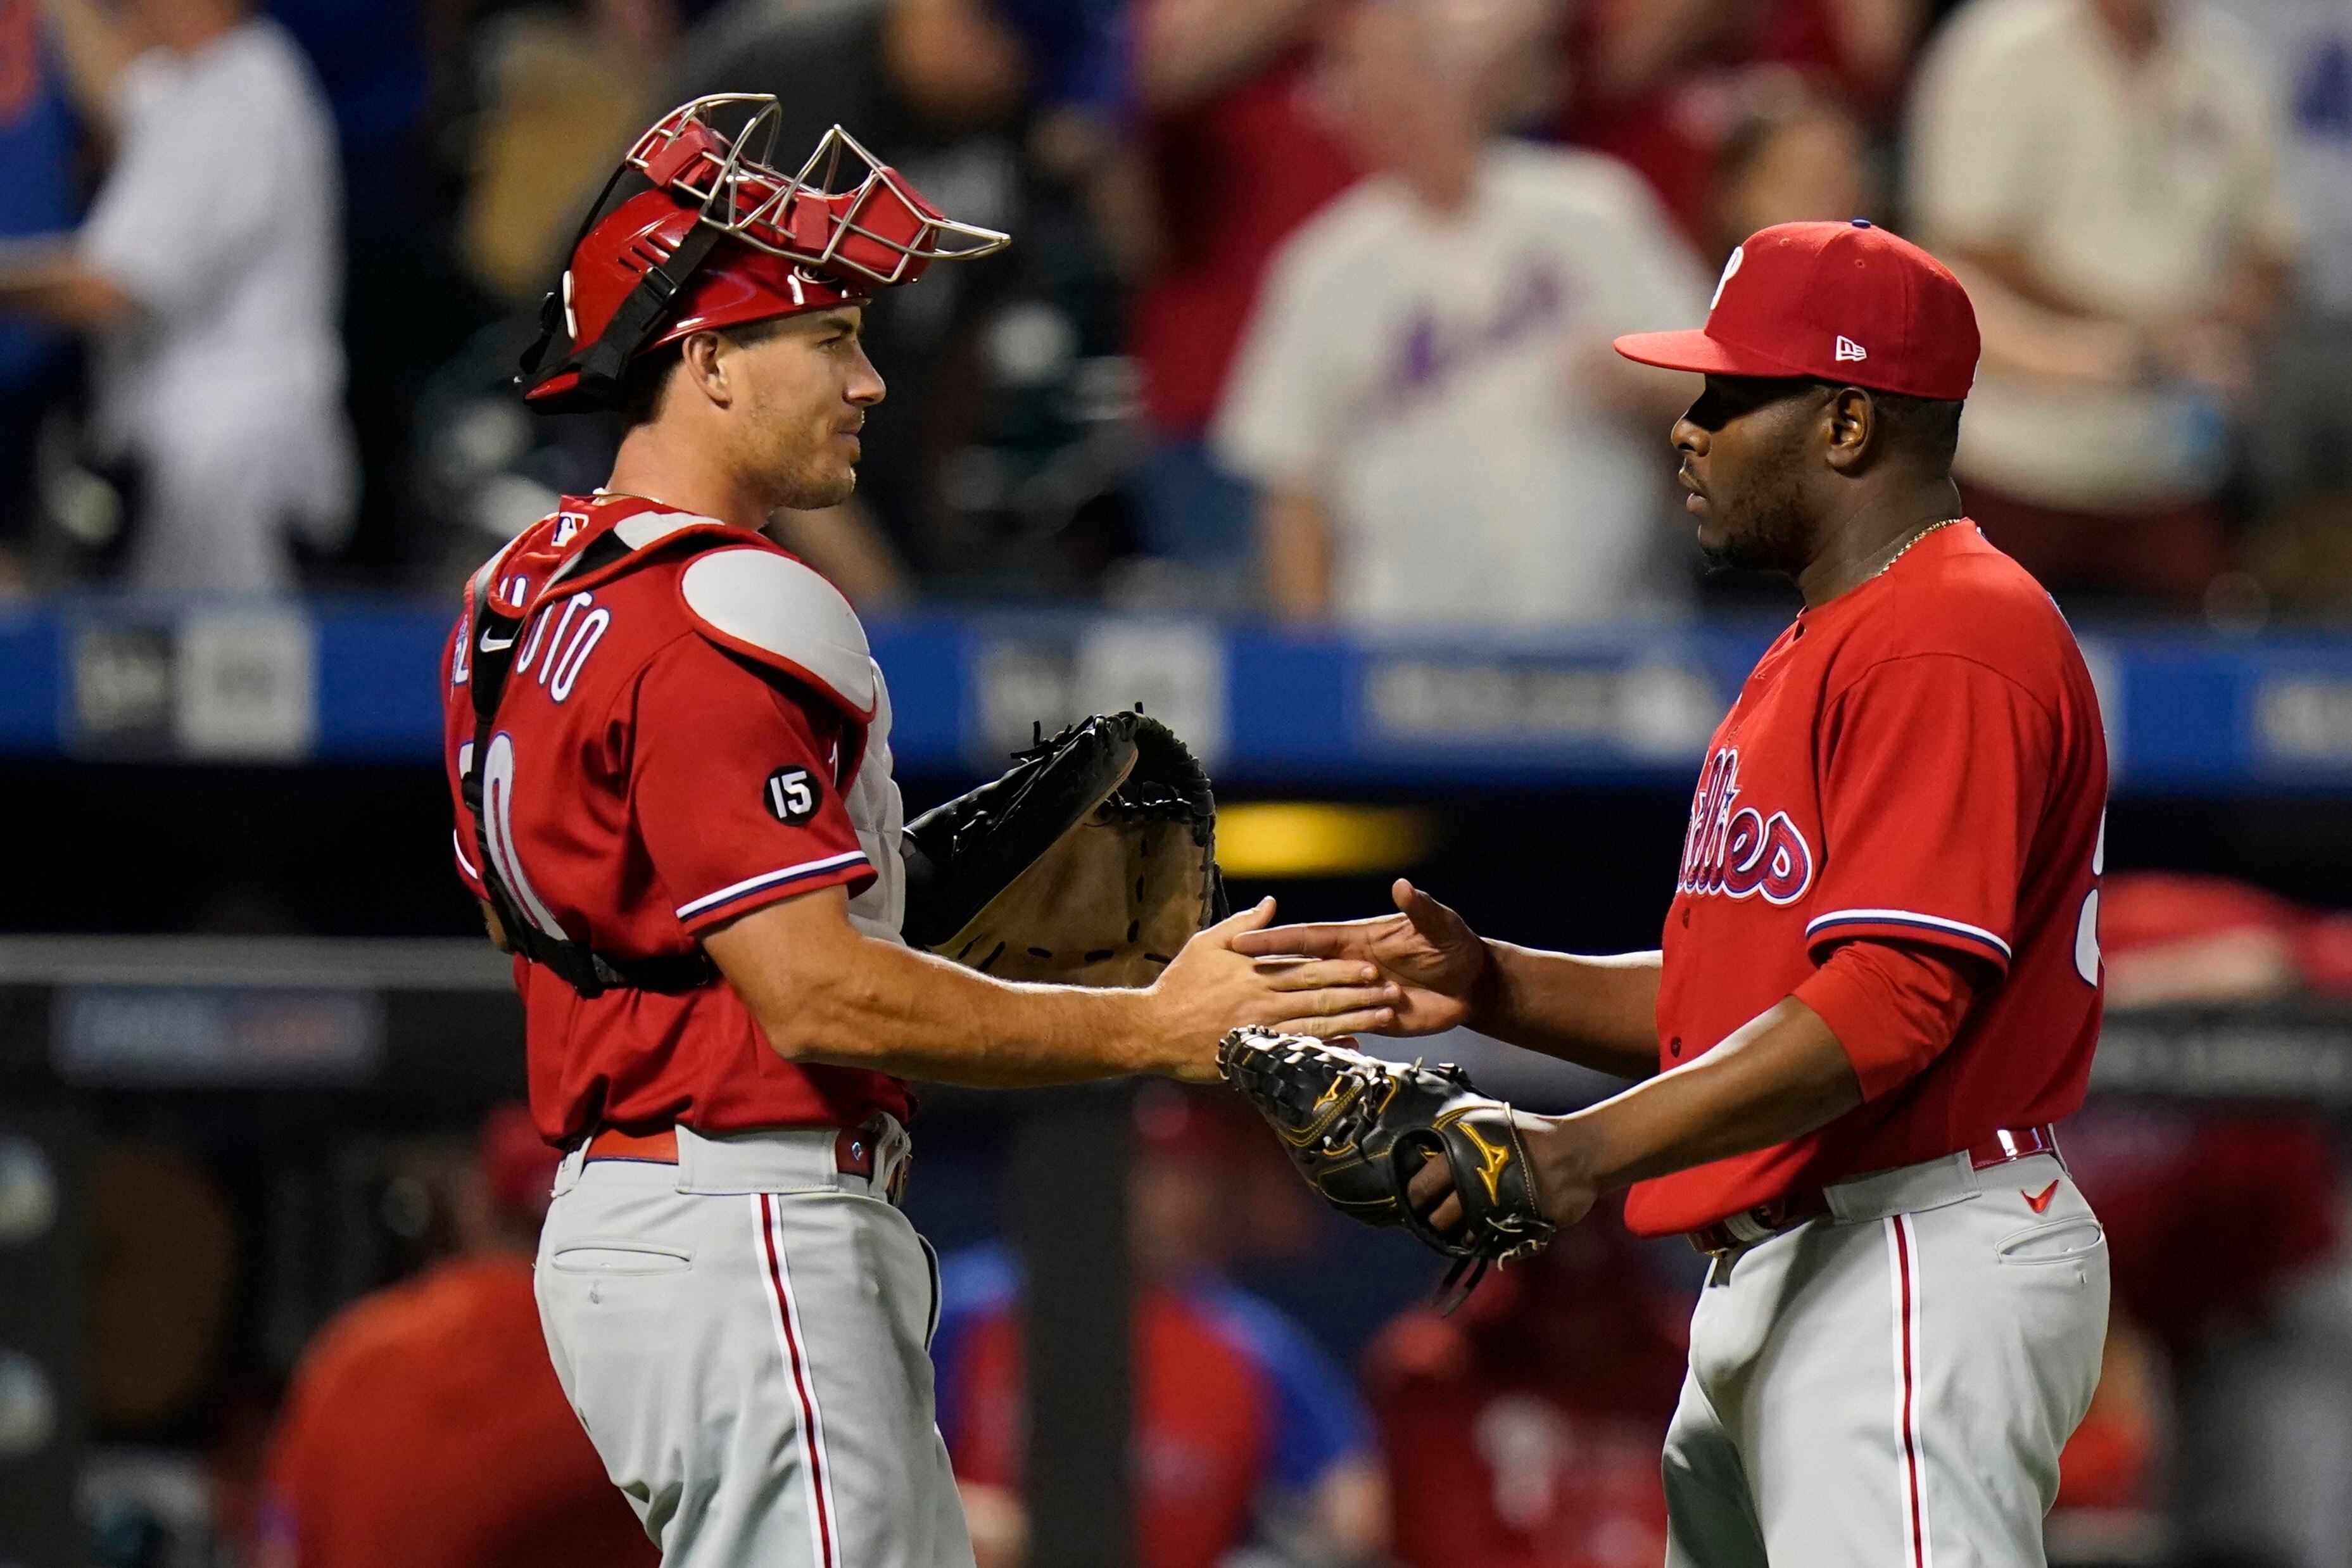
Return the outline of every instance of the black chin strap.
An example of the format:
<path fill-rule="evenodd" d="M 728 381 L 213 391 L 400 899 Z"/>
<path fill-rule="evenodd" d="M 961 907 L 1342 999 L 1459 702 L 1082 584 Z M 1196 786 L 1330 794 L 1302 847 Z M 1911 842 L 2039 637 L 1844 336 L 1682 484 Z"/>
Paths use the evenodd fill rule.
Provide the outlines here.
<path fill-rule="evenodd" d="M 605 406 L 618 405 L 628 363 L 659 331 L 675 300 L 724 236 L 719 227 L 698 220 L 668 257 L 645 272 L 593 342 L 576 347 L 565 359 L 541 369 L 564 329 L 564 310 L 559 296 L 550 293 L 541 306 L 541 335 L 520 359 L 521 379 L 529 389 L 568 371 L 577 374 L 575 395 Z M 604 204 L 601 196 L 590 222 Z"/>
<path fill-rule="evenodd" d="M 573 354 L 568 363 L 577 371 L 582 394 L 605 403 L 617 403 L 628 362 L 655 335 L 667 317 L 672 303 L 723 236 L 716 226 L 698 222 L 663 264 L 648 269 L 623 301 L 594 342 Z"/>

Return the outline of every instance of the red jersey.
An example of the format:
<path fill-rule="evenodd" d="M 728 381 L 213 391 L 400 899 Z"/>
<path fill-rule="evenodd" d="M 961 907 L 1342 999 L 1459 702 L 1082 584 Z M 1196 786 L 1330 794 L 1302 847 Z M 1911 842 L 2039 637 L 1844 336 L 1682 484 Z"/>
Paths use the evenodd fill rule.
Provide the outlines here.
<path fill-rule="evenodd" d="M 259 1559 L 268 1568 L 654 1568 L 660 1555 L 606 1474 L 550 1365 L 533 1294 L 531 1259 L 520 1256 L 451 1261 L 353 1305 L 329 1324 L 304 1354 L 271 1447 Z"/>
<path fill-rule="evenodd" d="M 1984 978 L 1951 1043 L 1846 1040 L 1865 1103 L 1807 1137 L 1636 1184 L 1627 1223 L 1646 1236 L 1689 1230 L 1799 1189 L 1951 1153 L 2001 1131 L 2055 1121 L 2082 1104 L 2101 1014 L 2095 896 L 2102 850 L 2107 766 L 2095 690 L 2074 637 L 2053 601 L 2030 575 L 1965 523 L 1926 535 L 1884 574 L 1800 617 L 1763 656 L 1712 740 L 1695 798 L 1675 896 L 1666 918 L 1657 1020 L 1662 1070 L 1690 1061 L 1805 984 L 1838 943 L 1863 939 L 1916 943 L 1973 962 Z"/>
<path fill-rule="evenodd" d="M 1689 1301 L 1654 1285 L 1613 1220 L 1598 1214 L 1579 1227 L 1572 1245 L 1493 1277 L 1451 1318 L 1418 1308 L 1389 1324 L 1365 1355 L 1364 1380 L 1389 1457 L 1394 1529 L 1391 1555 L 1413 1568 L 1618 1568 L 1666 1562 L 1666 1508 L 1658 1455 L 1685 1374 Z"/>
<path fill-rule="evenodd" d="M 851 918 L 866 934 L 896 941 L 902 895 L 897 856 L 901 806 L 889 773 L 887 698 L 853 612 L 816 574 L 759 536 L 629 496 L 577 500 L 515 540 L 478 582 L 526 614 L 481 773 L 490 851 L 522 915 L 549 934 L 634 959 L 689 954 L 702 933 L 763 905 L 835 885 L 852 889 Z M 643 1130 L 681 1123 L 709 1134 L 790 1125 L 853 1126 L 877 1110 L 909 1114 L 905 1085 L 870 1070 L 785 1062 L 724 981 L 677 994 L 619 987 L 587 999 L 552 973 L 519 956 L 515 977 L 526 1005 L 530 1098 L 538 1130 L 552 1142 L 571 1142 L 601 1124 Z M 462 619 L 444 662 L 445 759 L 456 809 L 457 869 L 479 897 L 476 826 L 459 784 L 476 738 L 467 625 Z"/>
<path fill-rule="evenodd" d="M 1130 351 L 1143 370 L 1142 398 L 1153 428 L 1178 437 L 1198 436 L 1213 416 L 1271 259 L 1294 232 L 1360 176 L 1356 163 L 1310 100 L 1312 49 L 1303 44 L 1200 104 L 1150 119 L 1144 132 L 1153 171 L 1162 255 L 1136 298 L 1129 321 Z"/>

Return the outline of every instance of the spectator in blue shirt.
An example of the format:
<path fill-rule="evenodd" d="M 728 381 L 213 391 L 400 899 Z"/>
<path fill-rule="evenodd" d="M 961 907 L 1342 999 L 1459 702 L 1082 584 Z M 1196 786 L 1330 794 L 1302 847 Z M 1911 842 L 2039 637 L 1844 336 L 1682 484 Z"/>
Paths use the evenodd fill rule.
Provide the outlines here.
<path fill-rule="evenodd" d="M 0 0 L 0 241 L 66 233 L 77 217 L 75 160 L 78 129 L 54 58 L 47 47 L 39 0 Z M 33 521 L 37 515 L 36 457 L 47 415 L 61 395 L 68 364 L 66 338 L 53 329 L 0 318 L 0 594 L 22 585 L 23 553 Z"/>

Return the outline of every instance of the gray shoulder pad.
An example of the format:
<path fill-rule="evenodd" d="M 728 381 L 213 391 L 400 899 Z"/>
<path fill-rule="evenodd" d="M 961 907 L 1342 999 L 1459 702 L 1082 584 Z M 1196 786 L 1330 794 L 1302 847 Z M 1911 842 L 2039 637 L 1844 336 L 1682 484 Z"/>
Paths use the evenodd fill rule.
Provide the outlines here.
<path fill-rule="evenodd" d="M 642 550 L 688 527 L 727 527 L 720 520 L 697 514 L 671 511 L 644 511 L 625 519 L 614 527 L 613 533 L 632 550 Z"/>
<path fill-rule="evenodd" d="M 871 721 L 877 703 L 876 672 L 864 630 L 849 603 L 819 573 L 784 554 L 758 547 L 712 550 L 693 559 L 679 575 L 679 597 L 688 617 L 701 634 L 717 644 L 825 691 L 861 724 Z"/>

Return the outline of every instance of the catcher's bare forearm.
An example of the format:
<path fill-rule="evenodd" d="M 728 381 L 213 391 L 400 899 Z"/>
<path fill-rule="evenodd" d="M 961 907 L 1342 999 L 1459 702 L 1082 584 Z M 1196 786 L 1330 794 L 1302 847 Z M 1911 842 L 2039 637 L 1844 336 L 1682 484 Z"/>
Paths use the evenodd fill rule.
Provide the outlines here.
<path fill-rule="evenodd" d="M 1655 951 L 1610 956 L 1581 956 L 1525 948 L 1490 940 L 1486 942 L 1489 961 L 1476 994 L 1472 1026 L 1494 1038 L 1622 1078 L 1646 1079 L 1658 1073 L 1656 1005 L 1662 972 L 1661 954 Z"/>
<path fill-rule="evenodd" d="M 1143 993 L 1002 983 L 920 952 L 854 934 L 858 949 L 853 963 L 832 968 L 814 985 L 793 984 L 766 1005 L 746 996 L 775 1050 L 789 1059 L 868 1068 L 906 1078 L 980 1087 L 1022 1087 L 1076 1081 L 1166 1066 L 1169 1053 L 1152 1048 L 1139 1005 Z M 723 949 L 723 938 L 709 944 L 715 955 Z"/>
<path fill-rule="evenodd" d="M 1826 1022 L 1806 1004 L 1790 996 L 1699 1058 L 1583 1111 L 1536 1121 L 1526 1135 L 1531 1160 L 1544 1174 L 1546 1192 L 1605 1192 L 1631 1183 L 1779 1144 L 1813 1131 L 1862 1103 L 1862 1091 L 1847 1053 Z"/>
<path fill-rule="evenodd" d="M 929 954 L 864 935 L 846 918 L 846 893 L 837 887 L 768 906 L 705 936 L 704 946 L 780 1054 L 789 1059 L 866 1068 L 903 1077 L 978 1087 L 1020 1087 L 1146 1072 L 1206 1079 L 1213 1075 L 1215 1042 L 1238 1023 L 1264 1022 L 1339 1030 L 1374 1027 L 1391 993 L 1367 981 L 1377 973 L 1367 963 L 1298 964 L 1278 973 L 1213 944 L 1187 951 L 1150 989 L 1106 990 L 1003 982 Z"/>

